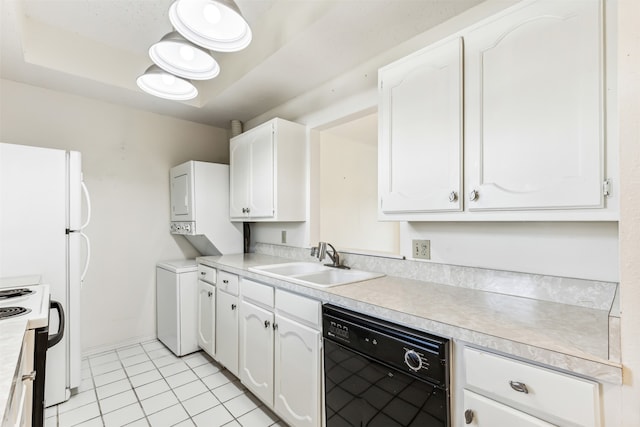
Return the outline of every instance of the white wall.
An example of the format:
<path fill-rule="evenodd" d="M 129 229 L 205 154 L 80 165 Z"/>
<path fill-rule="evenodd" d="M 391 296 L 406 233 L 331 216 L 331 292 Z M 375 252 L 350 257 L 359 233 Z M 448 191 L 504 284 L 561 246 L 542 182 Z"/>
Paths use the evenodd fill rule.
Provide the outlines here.
<path fill-rule="evenodd" d="M 401 254 L 411 258 L 411 239 L 426 239 L 431 241 L 431 262 L 568 277 L 618 282 L 618 224 L 614 222 L 472 222 L 468 223 L 454 222 L 415 222 L 401 224 Z"/>
<path fill-rule="evenodd" d="M 228 139 L 226 130 L 139 111 L 89 99 L 42 89 L 6 80 L 0 80 L 0 140 L 4 142 L 80 151 L 82 155 L 84 178 L 91 193 L 93 211 L 91 223 L 86 230 L 92 241 L 92 258 L 82 294 L 82 349 L 86 352 L 155 336 L 155 263 L 160 260 L 192 258 L 198 255 L 183 237 L 169 235 L 169 168 L 188 160 L 197 160 L 228 163 Z"/>
<path fill-rule="evenodd" d="M 377 221 L 377 212 L 377 114 L 372 114 L 340 126 L 325 130 L 320 133 L 319 162 L 320 172 L 319 181 L 320 193 L 318 202 L 319 208 L 319 240 L 330 242 L 335 246 L 352 251 L 366 251 L 395 255 L 399 253 L 399 223 Z"/>
<path fill-rule="evenodd" d="M 621 172 L 620 177 L 622 194 L 620 208 L 620 273 L 621 313 L 621 356 L 623 367 L 622 417 L 624 426 L 640 426 L 640 345 L 640 194 L 638 190 L 640 186 L 640 28 L 637 21 L 640 16 L 640 3 L 636 0 L 619 0 L 618 24 L 619 28 L 618 63 L 619 105 L 620 117 L 619 121 Z"/>

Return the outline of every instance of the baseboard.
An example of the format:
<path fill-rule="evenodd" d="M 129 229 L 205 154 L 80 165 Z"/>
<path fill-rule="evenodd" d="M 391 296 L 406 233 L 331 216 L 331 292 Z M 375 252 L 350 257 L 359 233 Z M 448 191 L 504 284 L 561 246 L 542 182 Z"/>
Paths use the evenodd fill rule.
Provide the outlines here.
<path fill-rule="evenodd" d="M 97 354 L 115 350 L 116 349 L 128 346 L 146 342 L 154 340 L 157 340 L 157 335 L 152 336 L 140 337 L 133 338 L 123 341 L 103 346 L 91 347 L 83 350 L 82 354 L 82 358 L 93 356 Z"/>

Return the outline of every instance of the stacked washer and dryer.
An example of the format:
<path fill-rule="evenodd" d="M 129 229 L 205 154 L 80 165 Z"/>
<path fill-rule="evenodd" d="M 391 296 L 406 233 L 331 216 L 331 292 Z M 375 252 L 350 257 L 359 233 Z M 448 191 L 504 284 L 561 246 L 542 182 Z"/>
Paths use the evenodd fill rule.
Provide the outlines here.
<path fill-rule="evenodd" d="M 170 233 L 184 236 L 202 256 L 215 256 L 243 252 L 243 234 L 241 225 L 229 221 L 229 165 L 194 161 L 190 161 L 174 167 L 170 169 L 171 220 Z M 195 259 L 158 262 L 156 269 L 156 314 L 158 339 L 179 357 L 198 350 L 197 331 L 198 308 L 197 303 L 197 265 Z"/>

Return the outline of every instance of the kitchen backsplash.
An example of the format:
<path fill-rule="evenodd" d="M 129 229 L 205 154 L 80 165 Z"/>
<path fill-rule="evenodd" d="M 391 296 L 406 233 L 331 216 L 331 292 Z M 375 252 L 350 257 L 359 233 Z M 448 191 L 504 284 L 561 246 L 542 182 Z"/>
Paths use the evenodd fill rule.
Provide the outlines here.
<path fill-rule="evenodd" d="M 378 256 L 340 252 L 343 263 L 351 268 L 384 273 L 387 275 L 473 289 L 506 294 L 559 303 L 610 311 L 610 315 L 619 317 L 619 309 L 616 302 L 617 283 L 523 273 L 452 265 Z M 302 248 L 257 242 L 255 246 L 255 252 L 300 261 L 318 262 L 316 258 L 310 255 L 310 248 Z"/>

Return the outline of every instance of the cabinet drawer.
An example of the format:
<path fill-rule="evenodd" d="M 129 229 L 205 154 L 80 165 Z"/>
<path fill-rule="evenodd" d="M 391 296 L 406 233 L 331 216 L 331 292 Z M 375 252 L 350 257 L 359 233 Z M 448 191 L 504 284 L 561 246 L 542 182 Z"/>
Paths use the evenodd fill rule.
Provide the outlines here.
<path fill-rule="evenodd" d="M 295 294 L 278 289 L 277 288 L 275 298 L 275 306 L 278 312 L 282 314 L 288 315 L 296 320 L 302 321 L 317 329 L 320 328 L 321 305 L 319 301 L 311 299 Z"/>
<path fill-rule="evenodd" d="M 239 278 L 237 275 L 229 273 L 221 270 L 218 274 L 217 287 L 222 290 L 228 293 L 236 296 L 239 295 Z"/>
<path fill-rule="evenodd" d="M 472 426 L 484 427 L 507 426 L 530 427 L 552 427 L 553 425 L 522 412 L 464 389 L 464 397 L 465 423 Z M 466 420 L 472 421 L 468 424 Z"/>
<path fill-rule="evenodd" d="M 243 278 L 241 280 L 241 295 L 243 299 L 247 299 L 265 307 L 270 308 L 274 308 L 274 289 L 270 286 L 266 285 Z"/>
<path fill-rule="evenodd" d="M 198 279 L 215 285 L 216 281 L 217 272 L 215 268 L 210 267 L 203 264 L 198 264 Z"/>
<path fill-rule="evenodd" d="M 578 425 L 586 427 L 600 426 L 599 387 L 597 383 L 485 352 L 465 347 L 464 354 L 467 387 L 506 403 L 530 409 L 536 413 L 549 415 L 551 419 L 558 419 L 570 425 Z"/>

